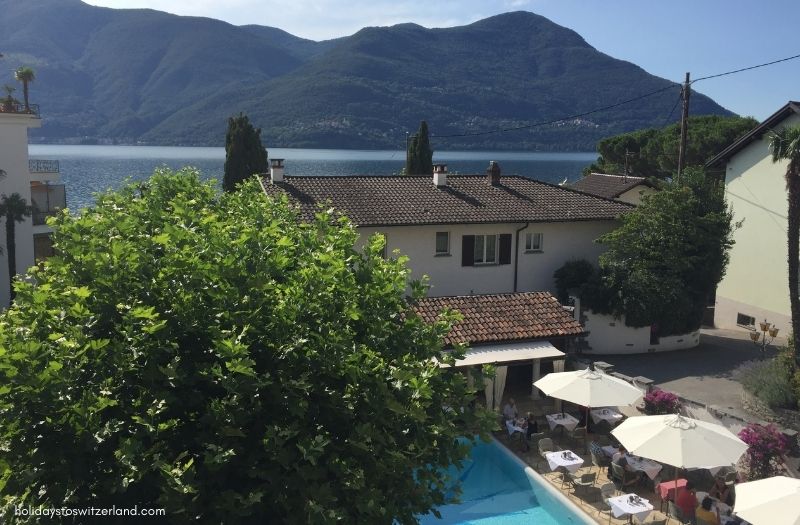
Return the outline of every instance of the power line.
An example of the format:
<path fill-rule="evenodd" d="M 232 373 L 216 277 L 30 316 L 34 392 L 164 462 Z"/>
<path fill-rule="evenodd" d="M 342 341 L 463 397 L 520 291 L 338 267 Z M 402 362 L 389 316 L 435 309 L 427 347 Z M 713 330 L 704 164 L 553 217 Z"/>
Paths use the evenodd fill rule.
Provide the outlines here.
<path fill-rule="evenodd" d="M 673 88 L 679 84 L 671 83 L 669 86 L 626 100 L 610 105 L 598 108 L 585 112 L 546 121 L 537 122 L 530 124 L 519 126 L 479 132 L 444 135 L 431 135 L 431 137 L 442 138 L 477 136 L 532 128 L 556 123 L 593 114 L 611 109 L 636 101 L 646 98 Z"/>
<path fill-rule="evenodd" d="M 674 105 L 673 105 L 671 110 L 666 118 L 662 127 L 665 127 L 669 122 L 678 104 L 681 102 L 682 98 L 682 92 L 679 92 L 676 100 Z"/>
<path fill-rule="evenodd" d="M 755 69 L 795 59 L 800 58 L 800 54 L 784 58 L 777 60 L 748 67 L 708 76 L 695 79 L 691 82 L 694 83 L 703 80 L 720 77 L 733 74 Z"/>

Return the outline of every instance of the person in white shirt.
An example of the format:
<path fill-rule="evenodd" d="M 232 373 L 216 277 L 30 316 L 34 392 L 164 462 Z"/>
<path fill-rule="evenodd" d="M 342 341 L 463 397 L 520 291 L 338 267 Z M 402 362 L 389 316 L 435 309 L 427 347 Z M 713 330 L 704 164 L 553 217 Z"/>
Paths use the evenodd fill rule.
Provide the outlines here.
<path fill-rule="evenodd" d="M 503 415 L 505 420 L 510 420 L 518 418 L 518 412 L 515 404 L 515 400 L 513 398 L 509 398 L 508 403 L 504 406 L 503 411 Z"/>

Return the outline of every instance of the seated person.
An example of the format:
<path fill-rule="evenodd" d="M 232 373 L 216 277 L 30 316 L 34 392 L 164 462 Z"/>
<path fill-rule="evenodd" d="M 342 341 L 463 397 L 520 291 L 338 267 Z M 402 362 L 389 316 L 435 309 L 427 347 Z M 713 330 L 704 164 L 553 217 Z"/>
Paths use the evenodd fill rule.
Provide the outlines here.
<path fill-rule="evenodd" d="M 526 423 L 527 427 L 526 434 L 526 441 L 530 440 L 530 436 L 535 433 L 538 433 L 538 424 L 536 421 L 535 417 L 531 411 L 526 414 Z"/>
<path fill-rule="evenodd" d="M 696 494 L 694 485 L 691 481 L 687 481 L 685 487 L 678 489 L 675 504 L 681 511 L 685 519 L 693 521 L 697 504 Z"/>
<path fill-rule="evenodd" d="M 505 420 L 512 420 L 518 418 L 518 412 L 515 404 L 515 400 L 513 398 L 509 398 L 508 403 L 504 406 L 503 411 L 503 415 Z"/>
<path fill-rule="evenodd" d="M 711 510 L 713 501 L 710 497 L 705 497 L 700 506 L 697 507 L 695 514 L 695 519 L 701 519 L 709 524 L 720 525 L 720 519 L 718 510 L 714 511 Z"/>
<path fill-rule="evenodd" d="M 710 489 L 709 494 L 710 497 L 715 498 L 724 503 L 732 507 L 734 502 L 732 487 L 726 485 L 724 479 L 718 477 L 715 480 L 714 486 Z"/>

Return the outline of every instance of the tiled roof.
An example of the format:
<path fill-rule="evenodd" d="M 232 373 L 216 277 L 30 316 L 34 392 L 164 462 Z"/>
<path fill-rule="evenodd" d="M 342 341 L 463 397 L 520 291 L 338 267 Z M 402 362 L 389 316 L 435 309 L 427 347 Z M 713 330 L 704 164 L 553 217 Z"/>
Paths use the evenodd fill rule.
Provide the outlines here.
<path fill-rule="evenodd" d="M 596 173 L 592 173 L 569 185 L 573 189 L 610 199 L 615 198 L 638 185 L 644 185 L 651 186 L 644 177 L 638 177 L 604 174 Z"/>
<path fill-rule="evenodd" d="M 524 222 L 551 222 L 613 219 L 630 210 L 632 206 L 519 176 L 502 176 L 498 186 L 490 186 L 485 175 L 448 175 L 448 186 L 436 187 L 431 176 L 286 176 L 282 182 L 271 183 L 268 177 L 264 179 L 264 189 L 270 195 L 285 194 L 300 207 L 302 217 L 306 220 L 312 219 L 319 203 L 331 205 L 360 226 Z"/>
<path fill-rule="evenodd" d="M 457 343 L 491 343 L 543 339 L 565 336 L 577 336 L 585 333 L 583 328 L 562 306 L 550 292 L 527 292 L 503 294 L 463 296 L 429 297 L 420 300 L 412 307 L 425 321 L 431 323 L 437 321 L 443 309 L 448 308 L 459 311 L 464 319 L 455 324 L 445 340 L 446 345 Z"/>

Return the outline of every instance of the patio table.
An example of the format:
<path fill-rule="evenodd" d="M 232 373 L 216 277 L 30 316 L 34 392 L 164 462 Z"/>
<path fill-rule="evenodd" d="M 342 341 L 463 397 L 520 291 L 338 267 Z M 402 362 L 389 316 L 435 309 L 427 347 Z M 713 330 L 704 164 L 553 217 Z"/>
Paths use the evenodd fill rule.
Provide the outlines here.
<path fill-rule="evenodd" d="M 511 436 L 516 432 L 520 432 L 524 437 L 526 429 L 522 428 L 516 421 L 512 419 L 505 422 L 509 436 Z"/>
<path fill-rule="evenodd" d="M 661 464 L 652 460 L 644 458 L 639 458 L 630 455 L 626 455 L 627 464 L 631 469 L 644 472 L 652 481 L 663 468 Z"/>
<path fill-rule="evenodd" d="M 641 498 L 635 494 L 627 494 L 610 498 L 607 500 L 614 517 L 620 517 L 625 514 L 629 514 L 629 523 L 633 515 L 639 522 L 643 522 L 654 509 L 653 505 L 647 499 Z M 631 500 L 632 497 L 637 499 L 634 501 Z"/>
<path fill-rule="evenodd" d="M 657 491 L 659 494 L 661 500 L 670 500 L 674 501 L 676 490 L 676 483 L 678 489 L 685 487 L 687 483 L 687 479 L 681 478 L 677 480 L 671 480 L 662 482 L 657 485 Z"/>
<path fill-rule="evenodd" d="M 546 459 L 551 470 L 555 470 L 559 467 L 564 467 L 570 472 L 575 473 L 580 468 L 584 461 L 581 457 L 571 451 L 567 450 L 565 451 L 558 451 L 550 452 L 545 454 Z"/>
<path fill-rule="evenodd" d="M 624 416 L 619 412 L 612 408 L 598 408 L 590 410 L 592 420 L 595 424 L 599 424 L 602 421 L 607 421 L 612 427 L 622 420 Z"/>
<path fill-rule="evenodd" d="M 579 420 L 567 413 L 557 413 L 555 414 L 550 414 L 546 415 L 547 422 L 551 430 L 555 430 L 556 426 L 562 426 L 570 431 L 574 430 L 578 426 Z"/>

